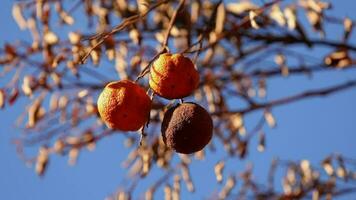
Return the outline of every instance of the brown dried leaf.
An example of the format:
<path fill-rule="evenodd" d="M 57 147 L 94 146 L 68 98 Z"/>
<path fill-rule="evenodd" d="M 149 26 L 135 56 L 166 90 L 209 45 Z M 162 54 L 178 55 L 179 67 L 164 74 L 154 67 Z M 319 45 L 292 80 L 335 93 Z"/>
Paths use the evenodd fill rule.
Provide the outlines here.
<path fill-rule="evenodd" d="M 74 18 L 67 13 L 67 12 L 63 10 L 59 12 L 59 13 L 61 19 L 65 24 L 72 25 L 74 24 Z"/>
<path fill-rule="evenodd" d="M 236 131 L 240 129 L 244 124 L 243 120 L 243 116 L 239 113 L 235 114 L 234 114 L 230 116 L 230 120 L 231 126 L 232 131 Z"/>
<path fill-rule="evenodd" d="M 269 16 L 270 16 L 270 18 L 277 22 L 280 26 L 285 26 L 286 22 L 286 20 L 284 14 L 281 10 L 279 6 L 280 5 L 274 4 L 271 8 Z"/>
<path fill-rule="evenodd" d="M 57 139 L 53 146 L 53 148 L 56 153 L 61 155 L 62 153 L 63 155 L 63 152 L 65 145 L 64 141 L 62 139 L 58 139 L 58 141 Z"/>
<path fill-rule="evenodd" d="M 234 13 L 235 14 L 241 14 L 248 11 L 254 10 L 258 8 L 256 5 L 249 1 L 241 1 L 237 3 L 231 3 L 227 4 L 226 9 L 230 12 Z"/>
<path fill-rule="evenodd" d="M 332 176 L 334 173 L 334 169 L 332 165 L 332 161 L 330 157 L 329 157 L 325 159 L 324 159 L 322 163 L 322 165 L 326 173 L 330 176 Z"/>
<path fill-rule="evenodd" d="M 221 191 L 220 191 L 219 195 L 219 199 L 226 199 L 229 195 L 231 192 L 233 188 L 236 184 L 236 180 L 234 176 L 230 176 L 227 180 L 225 185 Z"/>
<path fill-rule="evenodd" d="M 22 12 L 22 7 L 18 4 L 14 4 L 12 10 L 12 15 L 20 29 L 22 30 L 26 29 L 27 25 L 26 20 L 23 15 Z"/>
<path fill-rule="evenodd" d="M 350 36 L 353 29 L 354 23 L 353 25 L 353 21 L 349 18 L 345 18 L 343 22 L 344 26 L 344 34 L 343 41 L 347 41 Z"/>
<path fill-rule="evenodd" d="M 267 92 L 266 85 L 266 80 L 264 78 L 260 78 L 262 79 L 259 79 L 258 84 L 258 95 L 261 99 L 262 98 L 266 97 Z"/>
<path fill-rule="evenodd" d="M 27 128 L 33 128 L 36 124 L 39 119 L 38 116 L 41 106 L 42 100 L 41 98 L 37 98 L 34 102 L 29 108 L 28 113 L 28 119 Z"/>
<path fill-rule="evenodd" d="M 284 14 L 287 21 L 288 28 L 291 30 L 294 30 L 296 28 L 297 24 L 297 19 L 296 15 L 297 15 L 295 7 L 286 7 L 284 10 Z"/>
<path fill-rule="evenodd" d="M 16 88 L 15 88 L 11 91 L 8 101 L 8 102 L 11 106 L 16 101 L 19 94 L 19 90 Z"/>
<path fill-rule="evenodd" d="M 48 31 L 44 33 L 44 40 L 47 44 L 52 45 L 57 44 L 59 40 L 58 36 L 53 32 L 52 31 Z"/>
<path fill-rule="evenodd" d="M 217 9 L 217 12 L 215 24 L 215 32 L 218 34 L 222 32 L 223 31 L 225 18 L 226 13 L 224 3 L 220 3 L 220 4 Z"/>
<path fill-rule="evenodd" d="M 68 155 L 69 157 L 68 164 L 72 166 L 76 164 L 79 154 L 79 148 L 73 148 L 71 149 L 70 150 Z"/>
<path fill-rule="evenodd" d="M 0 90 L 0 109 L 3 108 L 4 108 L 6 99 L 4 98 L 6 98 L 5 91 L 1 89 Z"/>
<path fill-rule="evenodd" d="M 194 185 L 192 181 L 188 166 L 185 164 L 183 164 L 182 167 L 182 177 L 184 181 L 188 191 L 190 192 L 194 192 L 195 188 L 194 189 Z"/>
<path fill-rule="evenodd" d="M 49 156 L 49 152 L 47 147 L 40 147 L 39 152 L 37 157 L 36 166 L 35 170 L 38 175 L 41 176 L 43 175 L 45 171 L 48 164 Z"/>
<path fill-rule="evenodd" d="M 80 33 L 76 32 L 69 32 L 68 35 L 69 40 L 71 44 L 75 45 L 79 44 L 82 37 Z"/>
<path fill-rule="evenodd" d="M 324 60 L 325 64 L 329 66 L 339 68 L 343 68 L 351 66 L 352 62 L 352 60 L 349 55 L 348 51 L 344 50 L 338 50 L 326 56 Z"/>
<path fill-rule="evenodd" d="M 141 158 L 143 163 L 142 168 L 141 177 L 145 177 L 149 172 L 151 168 L 151 152 L 148 150 L 146 150 L 141 153 Z"/>
<path fill-rule="evenodd" d="M 170 184 L 169 186 L 168 184 L 164 186 L 164 194 L 165 198 L 163 199 L 168 200 L 172 200 L 172 187 L 171 189 Z"/>
<path fill-rule="evenodd" d="M 123 191 L 119 191 L 118 193 L 117 191 L 116 199 L 114 200 L 129 200 L 129 195 L 125 193 L 127 192 Z"/>
<path fill-rule="evenodd" d="M 257 14 L 253 11 L 250 11 L 249 13 L 249 17 L 251 24 L 251 25 L 254 29 L 258 29 L 260 28 L 256 21 Z"/>
<path fill-rule="evenodd" d="M 214 170 L 217 182 L 220 183 L 222 182 L 223 178 L 223 173 L 222 175 L 225 166 L 225 162 L 224 161 L 220 161 L 215 165 Z"/>
<path fill-rule="evenodd" d="M 238 153 L 240 157 L 240 158 L 244 158 L 246 156 L 247 150 L 247 145 L 248 145 L 247 141 L 240 141 L 237 147 Z"/>
<path fill-rule="evenodd" d="M 275 60 L 276 64 L 278 64 L 281 70 L 281 74 L 286 77 L 287 76 L 289 75 L 289 69 L 286 64 L 286 59 L 284 55 L 282 54 L 278 54 L 275 56 Z"/>
<path fill-rule="evenodd" d="M 153 200 L 153 197 L 155 189 L 152 187 L 148 189 L 145 193 L 145 200 Z"/>
<path fill-rule="evenodd" d="M 52 112 L 58 109 L 59 100 L 58 96 L 59 95 L 55 93 L 53 94 L 52 94 L 50 99 L 49 108 L 50 112 Z"/>
<path fill-rule="evenodd" d="M 139 45 L 141 40 L 141 35 L 137 29 L 131 29 L 129 33 L 129 36 L 134 44 Z"/>
<path fill-rule="evenodd" d="M 71 122 L 72 126 L 76 126 L 77 125 L 79 120 L 80 104 L 78 101 L 75 101 L 72 106 L 71 118 Z"/>
<path fill-rule="evenodd" d="M 199 2 L 195 1 L 191 3 L 191 21 L 192 23 L 196 23 L 199 17 L 200 7 L 200 6 Z"/>
<path fill-rule="evenodd" d="M 265 133 L 264 132 L 260 132 L 259 137 L 259 143 L 257 149 L 259 152 L 263 152 L 265 149 L 265 139 L 266 141 L 265 137 Z"/>
<path fill-rule="evenodd" d="M 172 195 L 172 200 L 180 200 L 180 181 L 181 179 L 179 175 L 175 175 L 174 178 L 173 188 Z"/>
<path fill-rule="evenodd" d="M 274 128 L 276 126 L 276 122 L 274 117 L 270 111 L 266 110 L 265 109 L 264 116 L 266 121 L 268 125 L 272 128 Z"/>

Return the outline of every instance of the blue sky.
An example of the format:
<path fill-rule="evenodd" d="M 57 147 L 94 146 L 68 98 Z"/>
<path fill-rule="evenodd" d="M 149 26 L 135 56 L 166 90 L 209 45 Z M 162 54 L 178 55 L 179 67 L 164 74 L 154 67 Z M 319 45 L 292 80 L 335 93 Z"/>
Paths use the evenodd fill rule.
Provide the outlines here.
<path fill-rule="evenodd" d="M 0 171 L 0 199 L 15 200 L 20 199 L 24 200 L 61 199 L 103 199 L 117 190 L 125 173 L 120 164 L 128 154 L 128 150 L 123 147 L 123 136 L 117 135 L 105 139 L 99 142 L 94 152 L 85 152 L 81 154 L 77 165 L 72 167 L 67 165 L 67 158 L 56 156 L 51 160 L 49 168 L 44 178 L 40 178 L 34 173 L 34 169 L 25 165 L 17 156 L 14 145 L 11 144 L 11 139 L 19 135 L 20 130 L 13 125 L 15 121 L 26 101 L 21 99 L 13 106 L 0 111 L 0 156 L 1 160 Z M 256 179 L 265 180 L 266 171 L 273 157 L 277 156 L 283 159 L 308 159 L 317 164 L 322 158 L 333 152 L 337 152 L 356 159 L 356 148 L 355 144 L 356 138 L 356 122 L 355 118 L 356 108 L 356 90 L 348 90 L 325 98 L 314 98 L 279 107 L 272 110 L 278 124 L 275 129 L 264 128 L 267 135 L 267 148 L 264 153 L 260 153 L 256 150 L 257 140 L 253 140 L 248 157 L 245 161 L 237 160 L 232 160 L 225 175 L 229 175 L 230 170 L 238 171 L 244 169 L 247 162 L 253 162 Z M 269 97 L 281 97 L 301 91 L 306 88 L 316 88 L 355 79 L 356 75 L 355 70 L 347 70 L 334 73 L 323 73 L 315 76 L 311 79 L 305 76 L 300 76 L 293 78 L 278 78 L 268 82 Z M 191 198 L 198 199 L 206 197 L 221 187 L 216 185 L 213 167 L 219 157 L 219 149 L 217 155 L 209 155 L 205 161 L 197 161 L 192 164 L 193 181 L 197 184 L 197 191 Z M 0 34 L 0 45 L 7 41 L 11 42 L 19 38 L 28 38 L 28 32 L 20 32 L 11 15 L 11 6 L 13 1 L 3 0 L 0 10 L 0 23 L 2 27 Z M 335 6 L 334 15 L 347 16 L 356 19 L 355 9 L 356 1 L 346 0 L 334 1 Z M 139 186 L 138 191 L 144 191 L 146 186 L 159 175 L 157 171 L 153 177 L 149 177 Z M 328 29 L 328 36 L 341 31 L 333 29 Z M 246 119 L 246 123 L 253 123 L 255 118 L 251 116 Z M 322 52 L 315 52 L 314 56 L 323 56 Z M 1 86 L 7 80 L 0 80 Z M 162 196 L 162 192 L 158 191 L 158 196 Z M 355 34 L 352 40 L 355 45 Z M 183 193 L 187 192 L 183 185 Z M 187 193 L 182 196 L 188 198 Z"/>

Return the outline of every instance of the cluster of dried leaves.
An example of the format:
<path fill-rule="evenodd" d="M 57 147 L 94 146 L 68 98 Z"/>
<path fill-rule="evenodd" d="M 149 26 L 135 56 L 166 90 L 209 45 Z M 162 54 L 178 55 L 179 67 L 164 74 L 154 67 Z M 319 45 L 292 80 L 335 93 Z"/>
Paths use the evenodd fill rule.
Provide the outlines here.
<path fill-rule="evenodd" d="M 1 77 L 7 77 L 12 80 L 0 87 L 0 108 L 12 105 L 21 97 L 31 101 L 17 122 L 18 127 L 24 127 L 24 133 L 14 141 L 20 156 L 28 163 L 36 163 L 36 173 L 43 175 L 52 154 L 68 156 L 70 164 L 75 164 L 77 157 L 84 148 L 94 150 L 96 142 L 116 132 L 106 129 L 97 114 L 95 100 L 100 90 L 110 81 L 120 79 L 136 80 L 147 86 L 147 74 L 154 59 L 163 52 L 182 53 L 192 58 L 198 69 L 201 77 L 201 84 L 192 97 L 196 102 L 207 107 L 214 120 L 214 138 L 208 148 L 195 154 L 196 159 L 204 159 L 206 152 L 213 152 L 217 148 L 224 148 L 228 159 L 246 157 L 251 139 L 258 135 L 258 151 L 264 151 L 266 142 L 264 128 L 266 123 L 273 128 L 277 123 L 271 111 L 273 107 L 311 97 L 326 95 L 356 86 L 356 79 L 331 87 L 312 90 L 274 100 L 266 100 L 268 79 L 282 76 L 286 77 L 303 74 L 309 75 L 324 71 L 333 71 L 337 73 L 339 69 L 353 69 L 356 61 L 353 55 L 356 51 L 349 39 L 354 28 L 354 20 L 327 15 L 331 4 L 316 0 L 283 1 L 277 0 L 260 5 L 249 1 L 233 2 L 198 0 L 161 0 L 157 1 L 93 0 L 66 1 L 62 0 L 31 0 L 14 3 L 12 13 L 20 29 L 31 32 L 32 41 L 20 40 L 5 44 L 0 50 Z M 195 189 L 189 169 L 191 157 L 181 156 L 179 162 L 174 164 L 173 158 L 177 156 L 164 146 L 160 137 L 158 122 L 162 120 L 163 111 L 168 102 L 155 96 L 147 136 L 142 146 L 138 146 L 139 137 L 126 134 L 125 146 L 132 149 L 123 165 L 128 169 L 132 186 L 117 193 L 117 199 L 126 199 L 130 197 L 139 180 L 149 174 L 153 165 L 157 165 L 166 174 L 148 189 L 145 197 L 150 200 L 158 187 L 164 187 L 166 199 L 179 199 L 181 178 L 192 193 Z M 333 166 L 334 157 L 324 160 L 323 166 L 327 173 L 327 180 L 322 180 L 320 175 L 306 160 L 299 163 L 275 161 L 272 165 L 272 171 L 279 165 L 289 168 L 283 183 L 283 191 L 277 192 L 272 185 L 266 190 L 253 181 L 250 168 L 240 176 L 233 175 L 225 179 L 223 174 L 225 161 L 218 162 L 214 169 L 218 183 L 226 182 L 218 197 L 222 199 L 236 195 L 232 192 L 238 182 L 243 182 L 238 194 L 242 197 L 252 195 L 257 198 L 297 199 L 313 193 L 313 199 L 325 195 L 336 195 L 343 192 L 337 186 L 338 179 L 355 180 L 355 173 L 346 169 L 342 156 L 337 156 L 338 167 Z M 245 127 L 244 116 L 259 110 L 260 119 L 252 129 Z M 342 36 L 330 39 L 326 30 L 328 24 L 343 30 Z M 329 53 L 323 57 L 313 57 L 312 49 L 325 48 Z M 25 150 L 38 147 L 38 155 L 27 157 Z M 308 55 L 292 48 L 298 46 L 307 47 Z M 167 181 L 173 176 L 173 183 Z M 311 28 L 319 34 L 311 33 Z"/>

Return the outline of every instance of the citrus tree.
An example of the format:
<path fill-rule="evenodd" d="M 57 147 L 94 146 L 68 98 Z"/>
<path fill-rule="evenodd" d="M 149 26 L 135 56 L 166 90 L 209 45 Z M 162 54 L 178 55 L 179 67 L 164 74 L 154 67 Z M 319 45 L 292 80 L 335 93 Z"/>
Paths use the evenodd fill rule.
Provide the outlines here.
<path fill-rule="evenodd" d="M 275 159 L 264 167 L 270 167 L 267 183 L 259 183 L 253 178 L 252 163 L 242 172 L 224 171 L 229 160 L 249 158 L 248 150 L 257 147 L 259 151 L 265 151 L 267 137 L 264 130 L 268 127 L 274 128 L 277 123 L 272 111 L 275 107 L 314 97 L 327 96 L 356 86 L 356 79 L 346 80 L 342 83 L 333 82 L 327 87 L 311 88 L 295 94 L 268 98 L 268 82 L 276 77 L 309 76 L 327 71 L 336 75 L 345 70 L 354 71 L 356 46 L 352 43 L 351 36 L 354 25 L 353 19 L 330 15 L 331 3 L 315 0 L 292 1 L 282 0 L 252 2 L 248 1 L 166 0 L 151 1 L 147 0 L 128 1 L 88 0 L 71 1 L 57 0 L 14 1 L 12 15 L 21 30 L 31 35 L 32 40 L 20 40 L 7 43 L 0 48 L 1 76 L 11 80 L 0 86 L 0 107 L 9 109 L 20 98 L 29 102 L 15 124 L 24 131 L 13 141 L 20 158 L 27 164 L 34 165 L 37 175 L 44 176 L 51 157 L 57 154 L 67 157 L 70 165 L 74 165 L 82 151 L 94 150 L 97 143 L 114 135 L 124 135 L 123 148 L 131 149 L 122 167 L 128 171 L 128 181 L 111 194 L 106 194 L 111 199 L 135 199 L 141 195 L 134 190 L 140 186 L 140 181 L 149 176 L 153 169 L 160 172 L 161 177 L 152 180 L 145 193 L 146 200 L 163 196 L 167 199 L 179 199 L 183 183 L 190 193 L 201 188 L 193 182 L 196 177 L 190 171 L 190 165 L 217 153 L 219 160 L 208 173 L 215 173 L 217 184 L 222 184 L 220 191 L 208 195 L 215 199 L 293 199 L 331 197 L 355 192 L 356 160 L 335 153 L 321 160 L 320 165 L 314 166 L 307 160 L 296 161 Z M 340 30 L 339 34 L 328 35 L 328 26 Z M 246 116 L 255 116 L 249 123 L 254 125 L 245 126 Z M 62 29 L 53 29 L 58 23 Z M 37 149 L 34 155 L 32 149 Z"/>

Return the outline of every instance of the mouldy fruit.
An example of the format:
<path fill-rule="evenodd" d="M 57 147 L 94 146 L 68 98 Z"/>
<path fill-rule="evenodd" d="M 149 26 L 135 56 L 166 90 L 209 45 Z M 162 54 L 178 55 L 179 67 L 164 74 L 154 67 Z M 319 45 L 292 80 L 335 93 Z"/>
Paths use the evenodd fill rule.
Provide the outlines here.
<path fill-rule="evenodd" d="M 169 147 L 173 149 L 177 152 L 187 154 L 193 153 L 201 150 L 208 144 L 212 137 L 213 127 L 213 123 L 211 117 L 207 111 L 203 108 L 197 104 L 193 103 L 183 103 L 175 106 L 166 111 L 164 117 L 161 128 L 162 135 L 164 143 Z"/>
<path fill-rule="evenodd" d="M 174 54 L 166 53 L 160 55 L 158 59 L 153 62 L 150 72 L 149 84 L 152 90 L 157 94 L 162 97 L 169 99 L 176 99 L 183 98 L 190 95 L 197 87 L 199 83 L 199 75 L 198 71 L 194 67 L 194 65 L 190 59 L 180 54 Z"/>
<path fill-rule="evenodd" d="M 104 89 L 100 95 L 97 102 L 98 110 L 102 120 L 106 123 L 107 126 L 113 129 L 117 129 L 123 131 L 135 131 L 142 127 L 148 119 L 148 117 L 151 107 L 151 100 L 143 88 L 142 88 L 137 84 L 131 81 L 127 80 L 121 80 L 123 81 L 112 82 L 106 85 Z"/>

